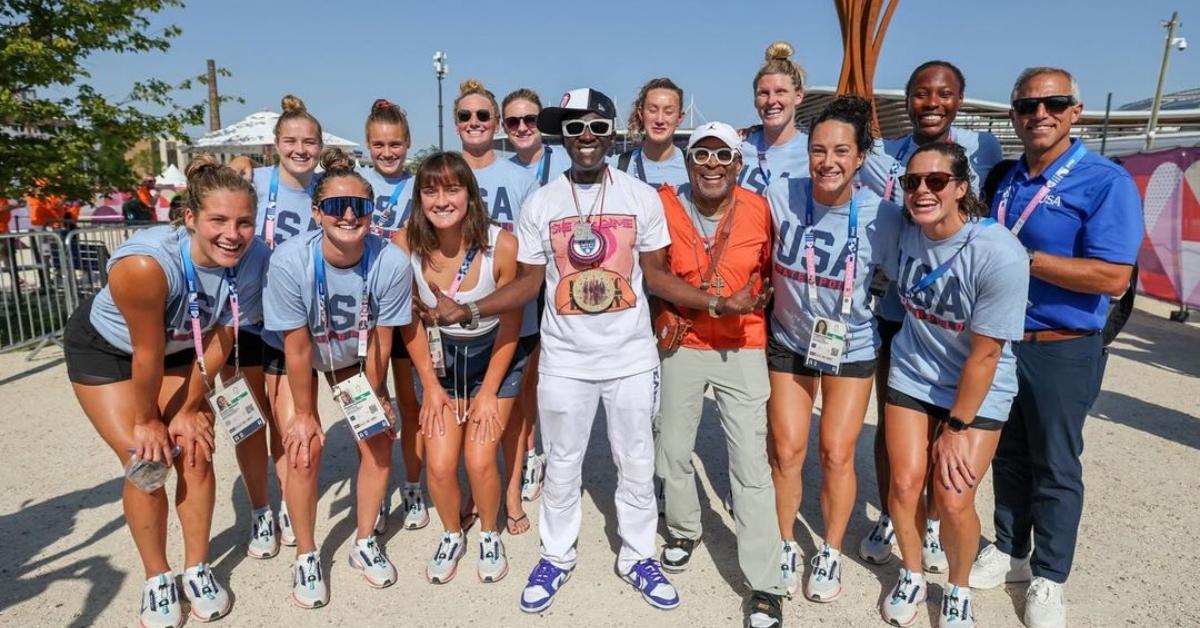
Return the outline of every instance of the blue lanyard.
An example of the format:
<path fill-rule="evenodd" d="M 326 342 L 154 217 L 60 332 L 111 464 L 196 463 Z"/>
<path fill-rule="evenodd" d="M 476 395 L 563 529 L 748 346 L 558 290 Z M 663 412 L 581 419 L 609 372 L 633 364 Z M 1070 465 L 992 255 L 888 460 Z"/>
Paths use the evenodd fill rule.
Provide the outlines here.
<path fill-rule="evenodd" d="M 754 144 L 756 148 L 758 165 L 766 185 L 770 185 L 770 172 L 767 166 L 767 151 L 770 149 L 763 147 L 765 132 L 761 132 L 755 137 Z"/>
<path fill-rule="evenodd" d="M 855 280 L 858 245 L 857 223 L 858 217 L 858 207 L 856 199 L 853 195 L 850 201 L 848 227 L 847 245 L 849 253 L 846 259 L 843 280 L 841 307 L 840 311 L 843 316 L 849 316 L 851 307 Z M 815 308 L 816 300 L 815 239 L 813 229 L 815 222 L 814 200 L 812 194 L 812 182 L 809 178 L 806 188 L 806 201 L 804 231 L 805 265 L 805 273 L 809 300 Z"/>
<path fill-rule="evenodd" d="M 539 182 L 539 185 L 544 186 L 548 181 L 550 157 L 552 150 L 550 146 L 544 144 L 543 149 L 543 155 L 539 163 L 536 173 L 536 178 Z"/>
<path fill-rule="evenodd" d="M 1084 157 L 1087 151 L 1086 146 L 1080 141 L 1077 147 L 1071 154 L 1068 159 L 1033 196 L 1011 228 L 1011 232 L 1015 235 L 1019 234 L 1028 218 L 1049 192 L 1060 184 L 1070 172 L 1073 167 Z M 1021 166 L 1019 162 L 1008 174 L 1003 185 L 1005 190 L 999 202 L 997 210 L 997 219 L 1002 223 L 1006 224 L 1006 214 L 1009 201 L 1013 193 L 1015 177 Z"/>
<path fill-rule="evenodd" d="M 926 275 L 917 283 L 907 290 L 904 295 L 906 299 L 912 299 L 914 295 L 926 289 L 933 284 L 946 273 L 957 258 L 968 246 L 980 230 L 996 223 L 995 219 L 985 218 L 977 222 L 963 243 L 950 258 Z"/>
<path fill-rule="evenodd" d="M 325 262 L 322 249 L 322 237 L 315 238 L 314 267 L 314 277 L 318 303 L 319 321 L 324 330 L 328 347 L 328 358 L 331 374 L 334 370 L 333 361 L 333 332 L 328 319 L 328 291 L 326 279 Z M 358 320 L 358 342 L 357 353 L 361 372 L 366 356 L 369 315 L 369 283 L 370 249 L 365 241 L 363 254 L 359 264 L 363 281 Z"/>
<path fill-rule="evenodd" d="M 410 177 L 405 177 L 398 182 L 394 187 L 393 191 L 390 195 L 386 206 L 379 209 L 372 216 L 372 224 L 376 226 L 383 227 L 387 225 L 379 224 L 381 222 L 385 223 L 390 222 L 391 215 L 398 203 L 401 195 Z"/>
<path fill-rule="evenodd" d="M 180 240 L 180 259 L 187 289 L 187 304 L 197 362 L 203 381 L 208 385 L 208 378 L 203 353 L 199 303 L 200 287 L 190 251 L 191 236 L 186 236 Z M 229 286 L 229 297 L 233 318 L 235 371 L 240 366 L 240 359 L 238 341 L 240 311 L 237 291 L 236 272 L 233 268 L 226 268 L 223 279 Z"/>

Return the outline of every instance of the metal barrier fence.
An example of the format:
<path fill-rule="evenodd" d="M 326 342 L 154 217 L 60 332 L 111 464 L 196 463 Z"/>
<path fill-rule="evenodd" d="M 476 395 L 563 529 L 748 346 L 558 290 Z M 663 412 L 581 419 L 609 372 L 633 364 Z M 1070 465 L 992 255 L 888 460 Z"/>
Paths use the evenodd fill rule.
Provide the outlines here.
<path fill-rule="evenodd" d="M 115 225 L 74 230 L 64 234 L 54 231 L 30 231 L 0 235 L 0 352 L 28 348 L 33 349 L 27 359 L 32 359 L 40 349 L 51 343 L 59 343 L 66 321 L 79 304 L 100 291 L 107 282 L 107 265 L 113 251 L 136 231 L 149 225 Z"/>

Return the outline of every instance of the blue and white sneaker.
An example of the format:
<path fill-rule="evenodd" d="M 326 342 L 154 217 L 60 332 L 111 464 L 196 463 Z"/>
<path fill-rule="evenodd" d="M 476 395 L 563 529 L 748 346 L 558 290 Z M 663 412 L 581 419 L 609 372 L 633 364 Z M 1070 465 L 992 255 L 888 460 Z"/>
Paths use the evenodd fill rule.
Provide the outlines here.
<path fill-rule="evenodd" d="M 783 541 L 781 555 L 781 569 L 787 595 L 790 599 L 799 588 L 799 564 L 800 550 L 797 542 L 793 541 Z"/>
<path fill-rule="evenodd" d="M 494 583 L 502 579 L 507 575 L 509 568 L 504 546 L 502 542 L 498 531 L 482 531 L 479 542 L 479 557 L 477 565 L 477 571 L 479 580 L 484 583 Z"/>
<path fill-rule="evenodd" d="M 292 601 L 301 608 L 313 609 L 325 606 L 329 601 L 329 591 L 324 578 L 319 551 L 315 550 L 298 556 L 293 566 L 293 590 Z"/>
<path fill-rule="evenodd" d="M 382 502 L 373 527 L 373 530 L 376 536 L 381 536 L 386 533 L 388 524 L 388 519 L 391 508 L 390 490 L 385 496 Z"/>
<path fill-rule="evenodd" d="M 269 506 L 252 512 L 252 534 L 247 549 L 247 556 L 258 559 L 268 559 L 274 557 L 279 551 L 280 545 L 274 515 Z"/>
<path fill-rule="evenodd" d="M 826 543 L 811 561 L 811 569 L 806 584 L 806 596 L 809 600 L 822 603 L 834 602 L 842 594 L 843 588 L 841 582 L 840 552 Z"/>
<path fill-rule="evenodd" d="M 356 540 L 349 553 L 348 560 L 351 567 L 362 574 L 368 585 L 374 588 L 385 588 L 394 584 L 397 578 L 397 572 L 386 556 L 374 536 L 370 536 L 365 539 Z"/>
<path fill-rule="evenodd" d="M 428 581 L 433 584 L 445 584 L 449 582 L 455 577 L 460 559 L 465 555 L 466 547 L 466 540 L 465 533 L 461 532 L 456 533 L 444 532 L 440 540 L 434 556 L 428 564 L 426 573 Z"/>
<path fill-rule="evenodd" d="M 280 502 L 279 517 L 280 541 L 284 546 L 295 547 L 297 543 L 293 528 L 288 511 L 286 502 Z"/>
<path fill-rule="evenodd" d="M 923 542 L 922 559 L 923 569 L 927 572 L 939 574 L 948 572 L 948 560 L 940 541 L 940 520 L 927 519 L 927 524 Z"/>
<path fill-rule="evenodd" d="M 142 595 L 139 618 L 141 628 L 176 628 L 182 624 L 182 610 L 175 583 L 175 577 L 173 572 L 168 571 L 146 580 Z"/>
<path fill-rule="evenodd" d="M 419 483 L 405 483 L 402 491 L 402 509 L 404 513 L 403 527 L 407 530 L 416 530 L 426 527 L 431 520 L 424 502 L 422 490 Z"/>
<path fill-rule="evenodd" d="M 893 544 L 895 537 L 895 532 L 893 524 L 888 514 L 883 514 L 874 526 L 869 534 L 861 540 L 858 550 L 858 554 L 864 561 L 877 565 L 883 565 L 890 561 L 893 555 Z"/>
<path fill-rule="evenodd" d="M 523 468 L 521 494 L 523 501 L 533 501 L 539 498 L 542 492 L 545 473 L 545 454 L 540 455 L 531 450 L 527 453 Z"/>
<path fill-rule="evenodd" d="M 974 628 L 975 624 L 973 613 L 973 606 L 970 588 L 951 584 L 943 594 L 938 628 Z"/>
<path fill-rule="evenodd" d="M 560 569 L 544 559 L 540 559 L 530 574 L 527 584 L 522 593 L 520 603 L 521 610 L 527 613 L 538 613 L 550 607 L 559 589 L 570 578 L 571 570 Z"/>
<path fill-rule="evenodd" d="M 680 602 L 679 594 L 667 579 L 656 560 L 649 558 L 638 562 L 623 577 L 635 587 L 649 604 L 659 609 L 668 610 L 676 608 Z"/>
<path fill-rule="evenodd" d="M 184 592 L 190 603 L 192 617 L 201 622 L 208 622 L 217 620 L 226 615 L 231 607 L 231 600 L 227 590 L 218 584 L 209 566 L 203 562 L 185 570 L 183 578 L 183 586 Z"/>
<path fill-rule="evenodd" d="M 927 585 L 923 574 L 915 572 L 902 568 L 896 584 L 881 606 L 881 614 L 884 621 L 893 626 L 902 627 L 912 626 L 917 620 L 920 609 L 925 603 L 927 595 Z"/>

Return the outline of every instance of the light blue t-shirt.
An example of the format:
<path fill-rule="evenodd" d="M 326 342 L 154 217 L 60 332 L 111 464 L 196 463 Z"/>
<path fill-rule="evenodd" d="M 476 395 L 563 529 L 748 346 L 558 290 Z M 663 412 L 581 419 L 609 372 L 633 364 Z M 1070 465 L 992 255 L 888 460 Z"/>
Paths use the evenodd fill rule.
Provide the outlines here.
<path fill-rule="evenodd" d="M 181 248 L 191 237 L 186 228 L 171 226 L 160 226 L 137 231 L 115 251 L 108 265 L 109 271 L 119 259 L 132 256 L 149 256 L 159 264 L 167 280 L 168 292 L 164 313 L 167 340 L 165 356 L 193 348 L 190 316 L 188 312 L 188 288 L 180 256 Z M 254 238 L 235 269 L 241 326 L 260 325 L 263 319 L 263 299 L 264 283 L 270 251 L 260 239 Z M 225 268 L 207 268 L 196 265 L 195 270 L 200 290 L 197 299 L 202 330 L 207 331 L 218 325 L 231 326 L 233 322 L 229 299 L 229 284 L 225 280 Z M 90 314 L 90 322 L 108 342 L 125 352 L 133 353 L 128 325 L 114 303 L 109 286 L 105 286 L 95 299 Z"/>
<path fill-rule="evenodd" d="M 282 175 L 278 181 L 275 216 L 274 241 L 276 247 L 294 236 L 320 229 L 312 217 L 312 191 L 318 179 L 318 175 L 314 174 L 308 189 L 291 187 L 282 180 Z M 255 167 L 253 177 L 253 182 L 258 195 L 258 202 L 256 220 L 256 233 L 265 240 L 265 224 L 271 191 L 272 172 L 278 167 Z"/>
<path fill-rule="evenodd" d="M 740 146 L 743 159 L 743 167 L 738 176 L 739 185 L 754 192 L 765 196 L 768 185 L 779 179 L 809 177 L 808 134 L 798 130 L 792 139 L 782 145 L 766 147 L 763 138 L 763 132 L 759 130 L 751 134 Z"/>
<path fill-rule="evenodd" d="M 483 203 L 493 221 L 509 232 L 513 234 L 522 205 L 527 197 L 539 187 L 533 177 L 527 173 L 526 168 L 498 156 L 496 160 L 488 166 L 473 171 L 479 186 Z M 524 307 L 520 336 L 525 337 L 538 333 L 537 310 L 537 301 L 533 300 Z"/>
<path fill-rule="evenodd" d="M 403 173 L 398 177 L 385 177 L 372 167 L 360 167 L 358 171 L 372 186 L 375 207 L 372 219 L 373 225 L 385 231 L 385 237 L 404 226 L 411 212 L 413 203 L 413 177 L 407 173 Z M 391 197 L 396 194 L 395 203 Z M 398 187 L 400 193 L 395 193 Z"/>
<path fill-rule="evenodd" d="M 890 201 L 903 205 L 903 191 L 900 187 L 898 178 L 905 174 L 907 162 L 918 148 L 911 133 L 900 138 L 889 140 L 877 140 L 859 172 L 859 181 L 880 196 L 884 196 L 889 179 L 893 179 Z M 962 146 L 967 154 L 970 168 L 970 188 L 978 197 L 982 183 L 990 171 L 1003 157 L 1000 143 L 991 133 L 952 128 L 948 139 Z M 898 322 L 903 321 L 904 313 L 895 286 L 889 284 L 877 307 L 877 313 L 886 320 Z"/>
<path fill-rule="evenodd" d="M 525 169 L 528 174 L 535 179 L 536 183 L 540 186 L 544 185 L 566 171 L 571 167 L 571 160 L 565 149 L 560 146 L 543 145 L 543 152 L 542 157 L 529 164 L 522 162 L 518 154 L 513 154 L 508 160 Z"/>
<path fill-rule="evenodd" d="M 992 221 L 967 224 L 954 235 L 941 241 L 929 240 L 916 225 L 906 224 L 902 231 L 897 259 L 885 265 L 889 277 L 894 278 L 902 294 L 907 294 L 919 282 L 962 249 L 943 274 L 928 287 L 902 300 L 907 311 L 901 330 L 894 339 L 888 386 L 915 398 L 949 410 L 953 406 L 971 343 L 969 332 L 1010 341 L 1022 340 L 1029 278 L 1027 253 L 1013 235 Z M 1000 421 L 1007 420 L 1012 401 L 1017 391 L 1016 365 L 1011 342 L 1006 342 L 990 389 L 977 415 Z"/>
<path fill-rule="evenodd" d="M 870 308 L 867 289 L 874 270 L 896 255 L 896 240 L 902 216 L 899 206 L 884 202 L 868 189 L 856 191 L 858 250 L 850 312 L 848 318 L 841 315 L 841 298 L 848 254 L 850 203 L 831 208 L 813 201 L 814 266 L 817 286 L 817 302 L 811 302 L 808 293 L 804 239 L 807 201 L 811 188 L 811 178 L 778 179 L 766 189 L 771 212 L 775 241 L 772 257 L 772 284 L 775 290 L 770 326 L 772 337 L 797 354 L 806 355 L 815 317 L 820 316 L 843 321 L 847 326 L 847 348 L 843 362 L 860 362 L 874 359 L 880 342 L 873 313 Z"/>
<path fill-rule="evenodd" d="M 276 349 L 283 350 L 282 332 L 307 326 L 314 340 L 312 356 L 313 367 L 321 371 L 329 371 L 331 350 L 334 370 L 357 363 L 358 334 L 357 329 L 363 285 L 362 263 L 343 269 L 325 262 L 327 289 L 327 311 L 332 333 L 327 335 L 320 319 L 313 257 L 323 238 L 323 232 L 317 231 L 289 241 L 277 248 L 271 258 L 265 294 L 265 341 Z M 376 236 L 367 235 L 364 241 L 369 267 L 366 279 L 369 286 L 369 306 L 368 327 L 406 325 L 411 321 L 412 269 L 408 255 L 401 249 Z"/>
<path fill-rule="evenodd" d="M 684 151 L 678 147 L 673 148 L 671 155 L 664 161 L 656 161 L 645 156 L 640 147 L 632 150 L 625 171 L 647 184 L 657 187 L 665 183 L 677 188 L 689 181 L 686 166 Z M 610 165 L 619 168 L 620 154 L 610 158 Z"/>

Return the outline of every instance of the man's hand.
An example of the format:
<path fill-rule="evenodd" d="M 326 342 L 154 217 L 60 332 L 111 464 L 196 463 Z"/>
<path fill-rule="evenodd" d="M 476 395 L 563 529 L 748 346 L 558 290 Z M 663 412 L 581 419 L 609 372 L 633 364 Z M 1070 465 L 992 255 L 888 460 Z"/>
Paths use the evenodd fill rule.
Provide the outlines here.
<path fill-rule="evenodd" d="M 769 284 L 769 280 L 763 281 L 763 288 L 757 296 L 753 296 L 753 287 L 758 281 L 760 276 L 757 272 L 752 275 L 744 286 L 730 296 L 719 299 L 716 310 L 721 316 L 738 315 L 744 315 L 764 308 L 773 294 L 773 289 Z"/>

